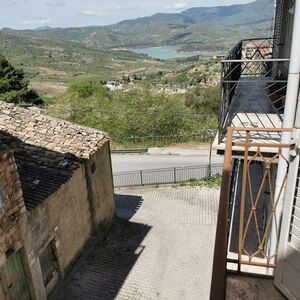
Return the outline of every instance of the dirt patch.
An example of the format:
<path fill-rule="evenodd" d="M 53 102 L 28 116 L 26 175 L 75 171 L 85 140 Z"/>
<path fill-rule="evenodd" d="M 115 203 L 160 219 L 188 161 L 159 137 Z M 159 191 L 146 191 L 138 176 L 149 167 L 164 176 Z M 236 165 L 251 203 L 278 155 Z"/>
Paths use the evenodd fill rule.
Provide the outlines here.
<path fill-rule="evenodd" d="M 283 300 L 286 298 L 274 287 L 274 283 L 272 279 L 262 278 L 256 277 L 258 278 L 244 276 L 232 275 L 227 275 L 227 282 L 226 299 L 231 300 L 243 300 L 270 299 Z"/>
<path fill-rule="evenodd" d="M 39 94 L 40 95 L 44 97 L 51 98 L 57 97 L 61 95 L 67 90 L 67 86 L 66 85 L 62 83 L 46 82 L 31 82 L 30 85 L 30 87 L 37 91 Z"/>
<path fill-rule="evenodd" d="M 36 68 L 37 72 L 38 71 L 40 75 L 51 76 L 66 76 L 67 74 L 67 73 L 63 71 L 55 70 L 43 67 Z"/>

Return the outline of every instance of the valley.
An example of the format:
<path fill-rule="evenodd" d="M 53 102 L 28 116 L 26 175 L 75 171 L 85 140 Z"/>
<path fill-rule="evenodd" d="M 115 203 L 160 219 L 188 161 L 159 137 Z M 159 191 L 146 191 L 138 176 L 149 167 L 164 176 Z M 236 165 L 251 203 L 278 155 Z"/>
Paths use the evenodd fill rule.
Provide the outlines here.
<path fill-rule="evenodd" d="M 216 132 L 219 94 L 219 64 L 214 57 L 227 51 L 241 37 L 246 38 L 255 35 L 268 36 L 271 28 L 272 12 L 272 0 L 258 0 L 251 3 L 210 8 L 199 7 L 172 14 L 159 14 L 133 20 L 126 20 L 114 25 L 73 28 L 40 28 L 33 30 L 14 30 L 6 27 L 0 31 L 0 53 L 5 56 L 14 67 L 23 69 L 30 83 L 30 87 L 37 91 L 44 101 L 43 109 L 49 114 L 77 123 L 106 131 L 112 134 L 114 148 L 166 145 L 174 143 L 199 142 L 205 141 L 205 132 L 208 127 Z"/>
<path fill-rule="evenodd" d="M 240 4 L 227 6 L 207 7 L 196 7 L 177 13 L 158 13 L 148 17 L 143 17 L 132 20 L 125 20 L 113 25 L 105 26 L 95 26 L 75 28 L 44 28 L 33 30 L 15 30 L 8 28 L 3 29 L 1 33 L 60 41 L 69 41 L 79 43 L 89 47 L 104 49 L 108 49 L 124 47 L 128 48 L 151 47 L 166 45 L 171 46 L 179 46 L 180 51 L 218 51 L 230 48 L 232 44 L 241 38 L 249 38 L 254 36 L 269 36 L 271 31 L 273 14 L 273 4 L 272 0 L 257 0 L 247 4 Z"/>

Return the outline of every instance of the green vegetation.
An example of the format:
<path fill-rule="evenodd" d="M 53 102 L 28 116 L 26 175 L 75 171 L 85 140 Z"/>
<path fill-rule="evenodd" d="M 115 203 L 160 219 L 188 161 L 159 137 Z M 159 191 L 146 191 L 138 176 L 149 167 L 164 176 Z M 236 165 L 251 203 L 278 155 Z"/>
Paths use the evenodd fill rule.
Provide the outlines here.
<path fill-rule="evenodd" d="M 198 86 L 194 88 L 192 92 L 187 93 L 186 97 L 186 101 L 185 103 L 188 107 L 192 107 L 197 113 L 206 114 L 204 113 L 213 114 L 217 114 L 219 109 L 219 88 L 215 86 Z"/>
<path fill-rule="evenodd" d="M 222 176 L 218 175 L 214 176 L 211 176 L 201 180 L 197 180 L 195 179 L 190 180 L 190 186 L 195 187 L 203 187 L 211 189 L 215 189 L 220 188 L 221 184 Z"/>
<path fill-rule="evenodd" d="M 187 69 L 190 64 L 200 63 L 198 56 L 192 59 L 183 59 L 163 61 L 147 57 L 147 56 L 127 51 L 103 50 L 83 45 L 75 42 L 18 36 L 0 33 L 0 53 L 7 57 L 12 64 L 17 67 L 23 69 L 33 88 L 42 96 L 52 98 L 60 95 L 65 91 L 69 84 L 75 81 L 89 81 L 98 82 L 116 79 L 121 79 L 123 75 L 136 76 L 145 79 L 149 76 L 157 77 L 157 82 L 161 82 L 161 78 L 166 74 Z M 159 78 L 154 74 L 162 74 Z M 154 81 L 150 78 L 149 82 Z"/>
<path fill-rule="evenodd" d="M 182 87 L 199 86 L 203 87 L 203 85 L 214 85 L 218 84 L 219 80 L 219 64 L 213 59 L 208 59 L 201 61 L 189 61 L 189 65 L 176 71 L 172 75 L 168 74 L 163 78 L 165 84 L 178 85 Z M 156 78 L 162 80 L 162 76 L 159 72 Z"/>
<path fill-rule="evenodd" d="M 60 97 L 47 102 L 47 109 L 48 113 L 71 121 L 79 124 L 95 128 L 109 132 L 113 136 L 113 141 L 117 144 L 123 144 L 125 138 L 133 137 L 166 136 L 178 136 L 183 137 L 181 141 L 188 141 L 188 135 L 192 141 L 194 134 L 198 143 L 203 131 L 207 128 L 215 129 L 217 125 L 217 120 L 216 116 L 210 113 L 197 113 L 194 108 L 186 106 L 185 102 L 186 100 L 184 95 L 171 95 L 163 93 L 154 93 L 148 85 L 144 84 L 140 84 L 128 90 L 122 91 L 110 92 L 97 83 L 87 82 L 78 82 L 72 84 L 66 93 Z M 168 138 L 161 141 L 168 144 Z M 151 142 L 155 142 L 154 138 Z"/>
<path fill-rule="evenodd" d="M 197 56 L 163 61 L 127 51 L 108 50 L 109 47 L 127 45 L 132 45 L 133 41 L 139 46 L 151 44 L 157 45 L 178 43 L 184 48 L 207 49 L 213 52 L 217 49 L 226 49 L 228 45 L 236 41 L 237 37 L 235 33 L 228 33 L 226 27 L 217 29 L 213 25 L 197 22 L 180 26 L 186 16 L 177 18 L 175 14 L 160 21 L 160 16 L 153 17 L 156 21 L 144 26 L 124 23 L 109 27 L 96 27 L 26 31 L 4 30 L 0 32 L 0 52 L 7 56 L 12 64 L 23 69 L 25 73 L 24 82 L 30 80 L 30 86 L 37 90 L 44 100 L 46 112 L 73 122 L 108 132 L 113 136 L 113 147 L 137 147 L 160 146 L 176 143 L 205 142 L 203 134 L 206 128 L 217 129 L 217 115 L 219 95 L 219 65 L 211 57 Z M 117 84 L 122 85 L 121 90 L 111 92 L 102 85 L 108 80 L 116 80 Z M 171 24 L 164 22 L 173 17 L 177 20 Z M 155 40 L 148 39 L 154 31 Z M 187 30 L 192 30 L 192 34 L 183 34 Z M 199 33 L 200 28 L 205 34 Z M 207 33 L 213 40 L 207 38 Z"/>
<path fill-rule="evenodd" d="M 69 83 L 75 80 L 108 80 L 120 76 L 124 73 L 139 72 L 144 72 L 146 68 L 150 70 L 159 69 L 160 67 L 164 70 L 170 69 L 174 66 L 164 67 L 166 63 L 153 60 L 146 56 L 127 51 L 117 51 L 101 50 L 77 43 L 66 41 L 39 39 L 30 37 L 16 36 L 5 34 L 0 34 L 0 53 L 7 57 L 15 66 L 23 68 L 33 81 L 45 81 Z"/>
<path fill-rule="evenodd" d="M 37 93 L 33 90 L 28 88 L 29 81 L 25 77 L 23 69 L 15 69 L 8 61 L 4 56 L 0 55 L 0 100 L 11 103 L 15 103 L 21 105 L 40 105 L 44 102 L 39 97 Z"/>
<path fill-rule="evenodd" d="M 28 38 L 1 34 L 0 52 L 7 54 L 14 65 L 24 68 L 25 72 L 24 83 L 30 81 L 30 85 L 42 95 L 45 102 L 45 108 L 48 113 L 83 125 L 92 127 L 109 132 L 113 138 L 113 147 L 137 147 L 160 146 L 177 143 L 198 142 L 206 141 L 202 134 L 206 128 L 216 129 L 217 123 L 214 107 L 216 100 L 212 99 L 212 105 L 208 105 L 210 94 L 218 94 L 219 88 L 214 85 L 218 77 L 218 65 L 212 60 L 202 63 L 198 57 L 165 61 L 156 60 L 145 56 L 123 51 L 110 51 L 96 49 L 70 42 Z M 112 92 L 103 87 L 102 82 L 115 78 L 123 82 L 124 90 Z M 131 84 L 122 78 L 127 74 L 140 79 Z M 201 109 L 197 108 L 198 102 L 208 106 Z M 184 89 L 184 93 L 177 93 L 178 88 Z"/>

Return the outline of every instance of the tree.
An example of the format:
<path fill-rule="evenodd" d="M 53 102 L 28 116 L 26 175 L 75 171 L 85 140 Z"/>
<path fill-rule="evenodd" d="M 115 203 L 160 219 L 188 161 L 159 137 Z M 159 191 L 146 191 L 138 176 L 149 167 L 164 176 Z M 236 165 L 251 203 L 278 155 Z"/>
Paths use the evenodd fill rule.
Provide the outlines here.
<path fill-rule="evenodd" d="M 21 105 L 39 105 L 43 104 L 43 100 L 39 97 L 36 91 L 28 88 L 29 81 L 25 77 L 23 69 L 15 69 L 8 61 L 4 56 L 0 54 L 0 100 L 6 102 L 13 103 Z"/>

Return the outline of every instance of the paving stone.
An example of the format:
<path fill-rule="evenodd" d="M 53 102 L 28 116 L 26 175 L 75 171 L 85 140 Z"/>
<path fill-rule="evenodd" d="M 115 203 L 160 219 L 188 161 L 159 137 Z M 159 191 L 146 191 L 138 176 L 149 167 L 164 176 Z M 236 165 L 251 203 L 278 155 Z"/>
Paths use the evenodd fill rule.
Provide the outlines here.
<path fill-rule="evenodd" d="M 95 246 L 84 259 L 82 259 L 61 288 L 53 294 L 51 299 L 117 299 L 121 300 L 152 299 L 205 299 L 209 299 L 210 284 L 219 194 L 219 190 L 214 190 L 186 187 L 166 187 L 158 188 L 148 187 L 146 188 L 124 189 L 116 190 L 115 198 L 117 214 L 120 219 L 113 227 L 110 234 L 105 241 Z"/>

